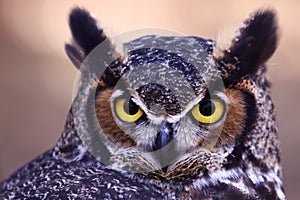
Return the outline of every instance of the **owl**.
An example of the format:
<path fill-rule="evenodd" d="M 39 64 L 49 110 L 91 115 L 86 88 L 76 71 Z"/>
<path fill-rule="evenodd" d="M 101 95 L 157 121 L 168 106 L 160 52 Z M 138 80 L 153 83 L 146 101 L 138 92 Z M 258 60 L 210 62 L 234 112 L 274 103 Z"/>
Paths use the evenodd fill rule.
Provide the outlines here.
<path fill-rule="evenodd" d="M 216 41 L 193 36 L 164 36 L 149 34 L 123 43 L 121 52 L 117 50 L 118 45 L 106 36 L 93 17 L 84 9 L 76 7 L 70 12 L 69 21 L 73 41 L 65 46 L 66 53 L 77 69 L 79 74 L 74 97 L 61 138 L 54 147 L 41 155 L 17 171 L 0 184 L 0 199 L 252 199 L 285 199 L 280 162 L 280 152 L 278 134 L 273 104 L 270 97 L 270 83 L 266 76 L 266 63 L 276 49 L 279 37 L 276 13 L 271 9 L 262 9 L 255 12 L 236 29 L 221 35 Z"/>

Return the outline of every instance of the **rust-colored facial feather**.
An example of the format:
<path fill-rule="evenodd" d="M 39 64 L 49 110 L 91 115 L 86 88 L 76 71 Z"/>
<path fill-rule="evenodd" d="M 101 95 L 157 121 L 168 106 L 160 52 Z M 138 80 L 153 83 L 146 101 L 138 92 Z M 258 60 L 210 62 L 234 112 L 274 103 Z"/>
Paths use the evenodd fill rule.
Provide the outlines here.
<path fill-rule="evenodd" d="M 97 97 L 96 98 L 96 113 L 99 124 L 104 133 L 108 138 L 109 140 L 113 142 L 117 145 L 119 146 L 126 147 L 134 146 L 136 144 L 135 143 L 132 138 L 131 138 L 122 131 L 116 123 L 111 109 L 110 100 L 113 90 L 114 89 L 105 89 L 101 91 L 100 91 Z"/>
<path fill-rule="evenodd" d="M 244 100 L 244 96 L 242 92 L 238 90 L 232 89 L 226 89 L 225 92 L 226 96 L 229 98 L 230 104 L 229 103 L 227 110 L 228 108 L 227 114 L 221 134 L 218 141 L 217 146 L 220 145 L 233 144 L 235 141 L 236 137 L 238 137 L 242 132 L 244 128 L 246 115 L 246 108 Z"/>

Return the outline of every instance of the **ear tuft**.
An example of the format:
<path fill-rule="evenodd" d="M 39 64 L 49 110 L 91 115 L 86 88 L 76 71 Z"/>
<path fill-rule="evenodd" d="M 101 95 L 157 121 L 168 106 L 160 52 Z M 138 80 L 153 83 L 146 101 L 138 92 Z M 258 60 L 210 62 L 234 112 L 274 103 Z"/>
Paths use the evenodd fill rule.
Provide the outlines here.
<path fill-rule="evenodd" d="M 101 44 L 101 47 L 96 50 L 98 55 L 99 55 L 98 60 L 99 67 L 102 66 L 106 66 L 105 62 L 106 63 L 110 63 L 116 59 L 119 56 L 111 42 L 104 33 L 102 29 L 97 26 L 97 22 L 89 13 L 89 12 L 81 8 L 75 7 L 71 12 L 69 18 L 69 25 L 71 30 L 72 36 L 72 44 L 65 44 L 65 50 L 68 56 L 77 69 L 79 69 L 82 63 L 91 51 Z"/>
<path fill-rule="evenodd" d="M 277 48 L 278 40 L 278 28 L 276 15 L 275 11 L 269 9 L 264 10 L 259 10 L 254 13 L 251 17 L 245 20 L 243 24 L 237 32 L 235 37 L 231 38 L 229 48 L 222 48 L 224 49 L 214 48 L 219 50 L 214 52 L 214 59 L 218 62 L 227 67 L 225 77 L 229 77 L 232 79 L 236 79 L 246 75 L 250 75 L 256 73 L 259 67 L 265 63 L 272 55 Z M 221 53 L 217 51 L 223 51 Z"/>
<path fill-rule="evenodd" d="M 106 37 L 104 34 L 102 29 L 98 28 L 96 20 L 89 14 L 89 12 L 83 9 L 76 7 L 71 12 L 69 18 L 69 24 L 73 37 L 74 41 L 81 47 L 85 54 L 86 55 L 90 53 L 95 47 L 106 39 Z"/>
<path fill-rule="evenodd" d="M 116 52 L 114 47 L 111 41 L 107 38 L 102 29 L 98 27 L 95 19 L 86 10 L 76 7 L 71 12 L 69 18 L 69 24 L 73 38 L 72 44 L 65 44 L 65 50 L 68 56 L 77 69 L 81 70 L 80 68 L 85 59 L 88 57 L 88 61 L 86 66 L 101 79 L 106 86 L 114 86 L 119 79 L 120 75 L 122 59 L 121 55 Z M 102 74 L 102 69 L 105 71 Z"/>
<path fill-rule="evenodd" d="M 80 68 L 80 66 L 84 59 L 83 55 L 80 54 L 80 51 L 73 46 L 69 44 L 65 44 L 65 51 L 75 67 L 78 69 Z"/>

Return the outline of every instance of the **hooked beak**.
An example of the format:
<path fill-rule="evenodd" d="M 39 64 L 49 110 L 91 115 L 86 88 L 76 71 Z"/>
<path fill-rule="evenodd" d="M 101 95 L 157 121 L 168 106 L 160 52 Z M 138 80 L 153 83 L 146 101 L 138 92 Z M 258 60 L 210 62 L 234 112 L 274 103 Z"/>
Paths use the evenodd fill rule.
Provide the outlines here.
<path fill-rule="evenodd" d="M 153 151 L 159 150 L 160 149 L 167 145 L 173 138 L 173 129 L 170 123 L 165 122 L 158 133 L 156 139 L 155 138 L 155 143 L 153 147 Z"/>
<path fill-rule="evenodd" d="M 157 134 L 155 141 L 155 143 L 152 149 L 154 151 L 158 151 L 154 153 L 156 158 L 157 159 L 161 166 L 161 170 L 164 172 L 167 172 L 169 164 L 173 161 L 176 156 L 175 148 L 173 143 L 170 143 L 174 137 L 174 133 L 173 128 L 171 123 L 165 122 L 158 133 Z"/>

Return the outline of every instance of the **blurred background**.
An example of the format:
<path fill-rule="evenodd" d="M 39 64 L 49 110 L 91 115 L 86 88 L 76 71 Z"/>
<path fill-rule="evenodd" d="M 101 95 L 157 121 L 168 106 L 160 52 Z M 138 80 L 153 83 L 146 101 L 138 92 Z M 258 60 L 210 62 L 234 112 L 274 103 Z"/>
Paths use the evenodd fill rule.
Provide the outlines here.
<path fill-rule="evenodd" d="M 179 0 L 151 1 L 142 1 L 138 0 L 124 1 L 52 1 L 48 0 L 40 1 L 29 0 L 25 1 L 9 0 L 0 0 L 0 102 L 0 182 L 6 178 L 17 169 L 54 145 L 58 139 L 63 128 L 66 115 L 71 104 L 72 92 L 76 71 L 64 53 L 64 43 L 70 41 L 70 34 L 67 22 L 67 17 L 70 10 L 75 4 L 84 7 L 93 13 L 105 29 L 107 34 L 113 36 L 128 31 L 147 27 L 173 30 L 186 35 L 197 35 L 206 38 L 216 38 L 218 32 L 228 26 L 236 25 L 257 8 L 270 6 L 275 8 L 278 12 L 281 31 L 281 38 L 279 48 L 269 62 L 269 75 L 273 84 L 273 97 L 277 110 L 282 151 L 282 160 L 285 190 L 289 199 L 299 199 L 300 162 L 299 157 L 300 143 L 299 124 L 300 74 L 299 58 L 300 42 L 300 29 L 299 25 L 300 15 L 300 1 L 295 0 L 285 1 L 260 1 L 256 0 L 248 1 L 229 0 L 225 1 L 207 1 L 193 0 L 184 2 Z"/>

